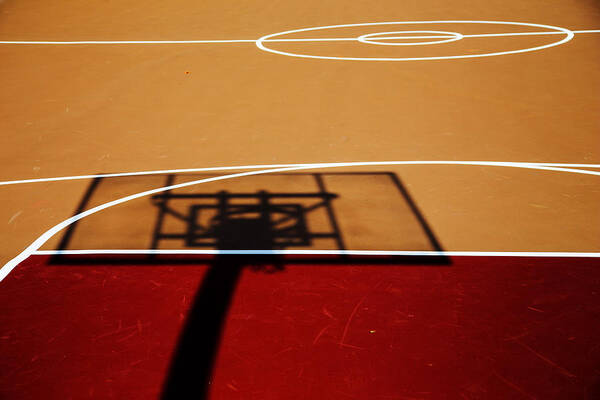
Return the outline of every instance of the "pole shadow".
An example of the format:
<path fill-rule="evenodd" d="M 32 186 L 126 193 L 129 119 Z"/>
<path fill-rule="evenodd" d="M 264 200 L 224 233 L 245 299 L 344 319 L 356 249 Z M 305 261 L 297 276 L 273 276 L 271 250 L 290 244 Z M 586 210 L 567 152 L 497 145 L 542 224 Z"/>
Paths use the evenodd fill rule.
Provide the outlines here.
<path fill-rule="evenodd" d="M 186 248 L 228 250 L 282 250 L 290 248 L 311 248 L 315 241 L 328 240 L 340 251 L 348 250 L 334 206 L 341 195 L 328 191 L 325 177 L 371 175 L 385 178 L 397 191 L 407 208 L 418 223 L 432 250 L 441 251 L 441 246 L 423 215 L 396 174 L 391 172 L 337 173 L 308 173 L 286 174 L 308 177 L 313 180 L 317 190 L 289 192 L 260 190 L 252 192 L 235 192 L 223 190 L 213 193 L 176 193 L 169 191 L 154 196 L 149 200 L 155 211 L 155 218 L 150 240 L 149 249 L 167 248 L 174 243 Z M 171 360 L 170 368 L 164 383 L 161 399 L 208 399 L 213 370 L 228 312 L 242 273 L 246 268 L 265 273 L 277 273 L 283 271 L 286 265 L 423 265 L 446 266 L 450 264 L 448 258 L 443 256 L 422 257 L 388 256 L 286 256 L 274 254 L 256 255 L 218 254 L 214 256 L 166 256 L 162 255 L 132 256 L 76 256 L 60 254 L 60 250 L 68 250 L 77 232 L 79 220 L 67 229 L 58 246 L 59 252 L 50 259 L 50 263 L 62 265 L 165 265 L 170 264 L 189 265 L 208 264 L 209 268 L 195 296 Z M 103 179 L 97 178 L 90 185 L 75 213 L 81 212 L 90 207 L 90 202 L 101 185 Z M 308 221 L 314 212 L 320 212 L 326 222 L 321 224 L 317 230 L 311 228 Z M 164 186 L 172 185 L 176 180 L 176 175 L 166 175 Z M 184 228 L 177 232 L 167 227 L 169 220 Z M 172 206 L 179 201 L 187 202 L 185 208 Z"/>

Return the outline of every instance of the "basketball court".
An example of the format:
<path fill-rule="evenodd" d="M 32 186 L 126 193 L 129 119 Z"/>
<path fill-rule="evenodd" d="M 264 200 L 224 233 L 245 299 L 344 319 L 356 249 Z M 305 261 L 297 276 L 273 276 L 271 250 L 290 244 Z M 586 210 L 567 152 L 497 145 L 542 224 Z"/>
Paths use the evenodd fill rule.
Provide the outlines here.
<path fill-rule="evenodd" d="M 49 3 L 0 0 L 0 126 L 1 138 L 0 217 L 4 224 L 0 249 L 0 399 L 158 398 L 251 399 L 592 399 L 600 397 L 600 153 L 598 109 L 600 105 L 600 7 L 594 1 L 542 2 L 383 2 L 224 3 L 102 1 Z"/>

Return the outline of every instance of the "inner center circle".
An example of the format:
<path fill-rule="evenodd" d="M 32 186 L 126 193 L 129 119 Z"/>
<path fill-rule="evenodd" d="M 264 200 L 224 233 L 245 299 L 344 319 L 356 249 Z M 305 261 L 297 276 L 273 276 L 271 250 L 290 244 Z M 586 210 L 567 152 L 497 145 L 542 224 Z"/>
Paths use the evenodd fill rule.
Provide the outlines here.
<path fill-rule="evenodd" d="M 438 31 L 393 31 L 391 32 L 381 32 L 365 34 L 356 38 L 359 42 L 370 44 L 392 46 L 405 46 L 424 45 L 446 43 L 461 40 L 464 36 L 461 34 L 456 32 Z"/>

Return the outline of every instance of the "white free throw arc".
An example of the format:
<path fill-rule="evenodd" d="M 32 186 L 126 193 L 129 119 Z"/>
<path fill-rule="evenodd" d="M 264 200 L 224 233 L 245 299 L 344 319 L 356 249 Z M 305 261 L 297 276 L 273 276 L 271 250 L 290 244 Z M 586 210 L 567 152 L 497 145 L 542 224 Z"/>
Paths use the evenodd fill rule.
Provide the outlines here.
<path fill-rule="evenodd" d="M 338 60 L 361 61 L 417 61 L 473 58 L 523 53 L 545 49 L 563 44 L 571 40 L 574 36 L 574 32 L 565 28 L 541 24 L 518 22 L 495 21 L 451 20 L 446 21 L 407 21 L 366 23 L 335 25 L 297 29 L 267 35 L 260 38 L 256 41 L 256 45 L 259 49 L 276 54 L 294 57 L 319 59 Z M 447 56 L 415 57 L 354 57 L 328 56 L 309 54 L 295 53 L 273 49 L 266 46 L 264 42 L 270 42 L 281 38 L 281 36 L 303 32 L 310 32 L 322 30 L 334 30 L 338 28 L 359 27 L 397 25 L 414 25 L 416 24 L 486 24 L 519 26 L 541 28 L 545 29 L 554 34 L 563 34 L 566 36 L 560 40 L 544 45 L 514 50 L 487 53 Z M 369 40 L 369 36 L 375 36 L 375 34 L 367 34 L 355 39 L 360 42 L 375 44 L 383 44 L 380 42 L 374 43 L 374 40 Z M 459 37 L 455 38 L 449 38 L 448 42 L 458 40 L 469 36 L 458 33 Z"/>

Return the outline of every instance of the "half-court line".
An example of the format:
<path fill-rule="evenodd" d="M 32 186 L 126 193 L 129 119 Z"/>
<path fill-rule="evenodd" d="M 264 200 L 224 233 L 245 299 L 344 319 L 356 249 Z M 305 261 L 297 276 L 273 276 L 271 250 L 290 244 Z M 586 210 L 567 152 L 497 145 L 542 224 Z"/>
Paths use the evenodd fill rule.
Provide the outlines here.
<path fill-rule="evenodd" d="M 215 40 L 92 40 L 70 41 L 39 41 L 17 40 L 1 40 L 0 44 L 11 45 L 111 45 L 170 44 L 221 44 L 244 43 L 256 43 L 259 39 L 219 39 Z M 488 37 L 548 35 L 564 35 L 564 32 L 554 31 L 539 31 L 537 32 L 520 32 L 477 34 L 466 34 L 461 36 L 465 38 Z M 301 38 L 279 39 L 266 39 L 261 42 L 324 42 L 347 41 L 359 41 L 357 37 L 343 37 L 341 38 Z M 435 36 L 423 35 L 421 36 L 402 36 L 386 37 L 378 40 L 394 40 L 427 39 L 451 38 L 454 36 L 445 36 L 441 35 Z M 591 33 L 600 33 L 600 30 L 580 30 L 570 31 L 576 34 Z"/>

